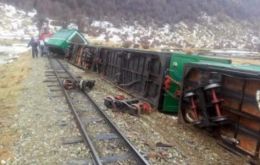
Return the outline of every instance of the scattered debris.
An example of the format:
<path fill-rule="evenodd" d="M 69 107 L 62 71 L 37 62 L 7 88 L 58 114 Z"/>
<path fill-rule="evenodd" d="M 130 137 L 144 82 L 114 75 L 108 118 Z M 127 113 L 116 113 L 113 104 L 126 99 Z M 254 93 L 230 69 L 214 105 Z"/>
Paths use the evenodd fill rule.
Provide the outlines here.
<path fill-rule="evenodd" d="M 95 85 L 95 81 L 91 80 L 82 80 L 76 81 L 68 79 L 66 79 L 63 81 L 63 85 L 66 90 L 69 90 L 79 88 L 79 89 L 84 91 L 87 90 L 91 90 L 94 86 Z"/>
<path fill-rule="evenodd" d="M 128 112 L 130 114 L 138 116 L 142 113 L 144 114 L 144 113 L 148 114 L 152 112 L 153 109 L 152 108 L 150 104 L 146 102 L 141 101 L 137 99 L 128 99 L 121 95 L 118 95 L 114 97 L 113 96 L 109 96 L 104 99 L 104 105 L 108 108 L 109 108 L 120 111 L 124 112 Z"/>
<path fill-rule="evenodd" d="M 156 147 L 173 147 L 173 145 L 165 143 L 159 142 L 157 144 L 156 142 Z"/>

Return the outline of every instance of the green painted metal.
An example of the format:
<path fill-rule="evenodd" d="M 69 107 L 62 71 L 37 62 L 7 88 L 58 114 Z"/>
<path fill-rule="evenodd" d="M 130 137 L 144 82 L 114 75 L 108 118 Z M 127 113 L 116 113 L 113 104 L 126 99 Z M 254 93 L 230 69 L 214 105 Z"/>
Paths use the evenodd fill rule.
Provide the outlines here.
<path fill-rule="evenodd" d="M 78 30 L 72 29 L 62 29 L 58 31 L 50 38 L 48 40 L 46 43 L 48 45 L 52 47 L 54 47 L 63 50 L 67 49 L 70 43 L 83 44 L 87 44 L 87 41 L 82 34 L 77 31 Z M 74 39 L 77 38 L 77 40 Z"/>
<path fill-rule="evenodd" d="M 181 84 L 183 73 L 184 65 L 190 63 L 195 63 L 200 62 L 222 64 L 231 64 L 231 60 L 216 58 L 209 57 L 191 54 L 187 54 L 180 52 L 176 52 L 172 54 L 169 68 L 168 73 L 172 79 L 178 82 Z M 172 82 L 171 86 L 169 90 L 170 91 L 165 91 L 164 96 L 162 110 L 163 112 L 176 113 L 178 112 L 179 104 L 179 100 L 177 96 L 176 98 L 176 91 L 180 90 L 180 86 L 173 82 Z"/>

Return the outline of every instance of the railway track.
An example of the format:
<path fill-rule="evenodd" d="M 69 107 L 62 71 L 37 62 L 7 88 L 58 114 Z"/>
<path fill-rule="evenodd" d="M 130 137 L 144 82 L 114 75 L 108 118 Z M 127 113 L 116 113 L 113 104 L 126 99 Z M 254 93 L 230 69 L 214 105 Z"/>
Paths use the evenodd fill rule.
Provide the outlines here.
<path fill-rule="evenodd" d="M 147 160 L 140 154 L 128 140 L 119 130 L 115 124 L 111 120 L 98 106 L 93 99 L 89 96 L 87 92 L 79 89 L 65 90 L 63 86 L 63 79 L 69 79 L 77 81 L 76 77 L 68 71 L 68 70 L 60 60 L 55 58 L 49 57 L 49 62 L 52 70 L 48 73 L 56 78 L 60 86 L 73 115 L 85 146 L 91 151 L 91 160 L 87 159 L 83 160 L 83 164 L 95 164 L 99 165 L 104 164 L 138 164 L 143 165 L 149 164 Z"/>

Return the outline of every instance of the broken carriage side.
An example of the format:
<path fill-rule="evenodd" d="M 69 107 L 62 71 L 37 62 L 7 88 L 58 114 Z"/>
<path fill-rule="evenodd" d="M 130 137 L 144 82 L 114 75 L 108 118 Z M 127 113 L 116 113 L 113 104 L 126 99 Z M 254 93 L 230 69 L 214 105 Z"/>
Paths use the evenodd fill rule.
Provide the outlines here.
<path fill-rule="evenodd" d="M 148 102 L 158 109 L 161 97 L 161 89 L 162 89 L 165 72 L 169 66 L 170 57 L 170 53 L 164 53 L 158 52 L 129 49 L 112 48 L 91 46 L 88 45 L 84 46 L 77 45 L 73 45 L 73 46 L 69 53 L 69 62 L 83 69 L 91 69 L 101 74 L 106 79 L 135 96 L 136 98 L 141 99 Z"/>
<path fill-rule="evenodd" d="M 181 101 L 180 106 L 180 113 L 182 118 L 185 122 L 190 123 L 200 128 L 208 129 L 212 132 L 217 133 L 218 137 L 222 140 L 222 145 L 226 148 L 236 153 L 249 155 L 256 159 L 260 159 L 260 112 L 257 101 L 256 94 L 259 89 L 260 91 L 260 67 L 251 65 L 247 66 L 242 66 L 227 64 L 198 62 L 200 63 L 191 63 L 185 65 L 184 72 Z"/>

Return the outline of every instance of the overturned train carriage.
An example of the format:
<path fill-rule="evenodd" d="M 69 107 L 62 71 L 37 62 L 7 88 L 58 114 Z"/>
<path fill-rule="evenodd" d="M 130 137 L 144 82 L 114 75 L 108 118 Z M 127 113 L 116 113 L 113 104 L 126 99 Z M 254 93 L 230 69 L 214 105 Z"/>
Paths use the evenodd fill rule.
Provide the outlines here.
<path fill-rule="evenodd" d="M 260 67 L 254 66 L 242 66 L 232 65 L 230 60 L 213 58 L 195 55 L 189 55 L 182 53 L 167 53 L 144 51 L 129 49 L 123 49 L 100 47 L 78 44 L 69 46 L 66 57 L 70 63 L 85 70 L 91 70 L 97 72 L 102 75 L 107 79 L 136 97 L 145 100 L 154 106 L 164 112 L 172 112 L 179 113 L 179 119 L 200 129 L 205 129 L 216 135 L 224 147 L 236 153 L 249 155 L 254 158 L 259 160 L 260 138 L 260 113 L 259 109 L 260 99 L 260 90 L 257 96 L 257 92 L 260 88 Z"/>
<path fill-rule="evenodd" d="M 184 121 L 192 124 L 197 127 L 208 129 L 218 135 L 222 142 L 221 144 L 228 149 L 237 153 L 250 155 L 256 159 L 259 159 L 260 145 L 260 111 L 259 107 L 260 99 L 259 101 L 260 93 L 260 67 L 252 66 L 239 66 L 223 64 L 209 63 L 192 63 L 185 65 L 182 90 L 183 93 L 180 106 L 182 117 Z"/>
<path fill-rule="evenodd" d="M 156 107 L 160 107 L 161 91 L 163 84 L 163 78 L 169 64 L 170 55 L 165 53 L 152 52 L 146 51 L 142 51 L 127 49 L 120 49 L 100 47 L 82 46 L 78 46 L 74 45 L 70 50 L 69 57 L 68 57 L 70 62 L 84 69 L 91 69 L 101 74 L 108 80 L 130 93 L 136 97 L 144 100 Z"/>
<path fill-rule="evenodd" d="M 50 51 L 50 52 L 58 54 L 62 54 L 64 55 L 67 50 L 68 49 L 70 44 L 84 45 L 88 43 L 87 41 L 82 34 L 77 31 L 78 30 L 72 29 L 62 29 L 60 30 L 54 34 L 51 38 L 47 39 L 45 43 L 48 47 Z"/>

